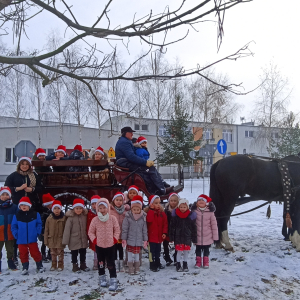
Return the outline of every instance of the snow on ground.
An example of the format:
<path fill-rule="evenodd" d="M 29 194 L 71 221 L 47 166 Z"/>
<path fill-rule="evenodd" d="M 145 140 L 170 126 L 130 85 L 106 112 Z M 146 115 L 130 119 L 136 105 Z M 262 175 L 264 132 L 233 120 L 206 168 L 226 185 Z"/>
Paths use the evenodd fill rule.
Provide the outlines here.
<path fill-rule="evenodd" d="M 271 204 L 272 214 L 270 219 L 265 218 L 267 206 L 247 214 L 232 218 L 229 233 L 235 252 L 233 253 L 212 248 L 210 258 L 210 268 L 197 270 L 193 268 L 195 256 L 193 246 L 188 263 L 190 271 L 186 273 L 177 273 L 174 266 L 167 267 L 157 273 L 150 272 L 148 268 L 149 264 L 146 257 L 144 257 L 141 275 L 131 276 L 119 272 L 118 277 L 124 291 L 110 293 L 106 289 L 98 290 L 98 278 L 97 271 L 75 274 L 71 272 L 71 256 L 69 250 L 66 250 L 65 259 L 65 270 L 61 272 L 49 272 L 50 264 L 44 264 L 47 270 L 44 274 L 36 274 L 34 262 L 30 259 L 29 276 L 22 276 L 19 271 L 11 272 L 0 275 L 0 291 L 1 299 L 37 299 L 41 300 L 80 299 L 174 299 L 172 300 L 208 298 L 212 299 L 300 299 L 300 293 L 300 253 L 296 252 L 289 242 L 285 242 L 281 234 L 282 216 L 282 205 Z M 182 196 L 187 198 L 192 202 L 203 192 L 203 180 L 193 180 L 193 190 L 191 194 L 191 180 L 187 180 Z M 263 202 L 257 201 L 237 208 L 234 212 L 240 212 L 255 207 Z M 93 253 L 88 249 L 87 264 L 92 267 Z M 2 258 L 2 270 L 6 273 L 7 267 L 5 258 Z M 208 182 L 205 182 L 205 193 L 209 193 Z"/>

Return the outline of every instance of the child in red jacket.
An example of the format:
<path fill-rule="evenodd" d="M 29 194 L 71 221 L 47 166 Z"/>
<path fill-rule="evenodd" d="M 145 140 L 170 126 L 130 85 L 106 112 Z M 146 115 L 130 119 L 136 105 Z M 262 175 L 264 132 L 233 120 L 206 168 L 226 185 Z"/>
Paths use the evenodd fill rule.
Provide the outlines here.
<path fill-rule="evenodd" d="M 168 224 L 167 217 L 163 210 L 163 208 L 160 203 L 161 202 L 160 197 L 156 195 L 152 195 L 149 199 L 149 207 L 145 208 L 145 212 L 147 213 L 147 218 L 146 218 L 148 230 L 149 251 L 150 271 L 156 272 L 165 267 L 160 263 L 161 244 L 166 237 L 168 232 Z"/>
<path fill-rule="evenodd" d="M 88 210 L 87 221 L 87 234 L 92 220 L 92 219 L 97 216 L 96 208 L 96 204 L 97 202 L 101 197 L 97 195 L 95 195 L 91 197 L 91 209 Z M 93 270 L 98 270 L 98 262 L 97 255 L 95 247 L 95 245 L 89 238 L 89 247 L 94 253 L 94 261 Z"/>

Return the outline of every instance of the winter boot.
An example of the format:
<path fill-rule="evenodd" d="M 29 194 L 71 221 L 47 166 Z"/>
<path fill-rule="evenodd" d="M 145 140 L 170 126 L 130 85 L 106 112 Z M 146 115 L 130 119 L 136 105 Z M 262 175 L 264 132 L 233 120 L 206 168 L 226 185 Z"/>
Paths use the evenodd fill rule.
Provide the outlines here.
<path fill-rule="evenodd" d="M 81 272 L 80 268 L 79 268 L 77 263 L 73 263 L 72 273 L 73 272 L 80 273 Z"/>
<path fill-rule="evenodd" d="M 140 274 L 140 262 L 138 261 L 139 262 L 134 262 L 134 274 L 136 275 Z"/>
<path fill-rule="evenodd" d="M 37 273 L 41 273 L 45 272 L 45 268 L 43 266 L 42 261 L 38 261 L 40 262 L 36 262 L 37 272 Z"/>
<path fill-rule="evenodd" d="M 128 274 L 130 275 L 134 275 L 134 269 L 133 262 L 129 262 L 127 263 L 128 265 Z"/>
<path fill-rule="evenodd" d="M 95 259 L 94 260 L 93 270 L 98 270 L 98 261 L 99 260 Z"/>
<path fill-rule="evenodd" d="M 171 187 L 170 186 L 170 185 L 164 181 L 163 180 L 163 184 L 165 188 Z"/>
<path fill-rule="evenodd" d="M 59 271 L 63 271 L 64 267 L 64 262 L 62 261 L 60 261 L 58 262 L 58 266 L 57 270 Z"/>
<path fill-rule="evenodd" d="M 24 275 L 28 275 L 29 262 L 25 262 L 27 263 L 22 263 L 22 267 L 23 267 L 21 274 Z"/>
<path fill-rule="evenodd" d="M 150 270 L 154 272 L 158 272 L 160 270 L 159 267 L 158 268 L 155 262 L 150 262 Z"/>
<path fill-rule="evenodd" d="M 124 265 L 124 260 L 120 260 L 120 272 L 125 272 Z"/>
<path fill-rule="evenodd" d="M 179 272 L 183 272 L 183 270 L 181 266 L 181 264 L 182 263 L 178 262 L 176 264 L 176 271 Z"/>
<path fill-rule="evenodd" d="M 43 254 L 42 257 L 42 262 L 47 263 L 49 263 L 49 260 L 45 254 Z"/>
<path fill-rule="evenodd" d="M 196 259 L 195 269 L 196 268 L 201 268 L 202 266 L 202 257 L 201 256 L 197 256 Z"/>
<path fill-rule="evenodd" d="M 175 251 L 173 255 L 174 263 L 175 267 L 177 264 L 177 251 Z"/>
<path fill-rule="evenodd" d="M 116 291 L 118 288 L 118 282 L 117 278 L 110 278 L 109 291 Z"/>
<path fill-rule="evenodd" d="M 18 266 L 18 259 L 19 258 L 15 257 L 13 259 L 14 264 L 17 266 Z"/>
<path fill-rule="evenodd" d="M 170 266 L 173 262 L 169 255 L 165 255 L 164 258 L 166 262 L 166 266 Z"/>
<path fill-rule="evenodd" d="M 182 269 L 183 267 L 183 272 L 188 272 L 189 271 L 188 267 L 187 262 L 183 261 L 183 265 Z"/>
<path fill-rule="evenodd" d="M 52 260 L 52 264 L 50 270 L 51 271 L 55 271 L 57 268 L 57 261 Z"/>
<path fill-rule="evenodd" d="M 161 264 L 160 259 L 158 259 L 157 264 L 157 265 L 159 268 L 160 269 L 164 269 L 165 267 L 165 266 Z"/>
<path fill-rule="evenodd" d="M 10 270 L 16 271 L 17 269 L 17 268 L 13 260 L 12 259 L 8 259 L 7 261 L 8 267 Z M 1 265 L 0 267 L 0 273 L 1 271 Z"/>
<path fill-rule="evenodd" d="M 120 271 L 120 261 L 119 260 L 115 260 L 115 262 L 116 272 L 119 273 Z"/>
<path fill-rule="evenodd" d="M 204 256 L 203 259 L 203 267 L 204 269 L 208 269 L 209 267 L 209 257 L 208 256 Z"/>
<path fill-rule="evenodd" d="M 107 287 L 107 281 L 105 273 L 104 275 L 100 275 L 99 278 L 99 283 L 100 287 Z"/>
<path fill-rule="evenodd" d="M 89 270 L 91 269 L 87 267 L 86 262 L 80 262 L 80 270 L 84 271 L 85 272 L 91 271 Z"/>

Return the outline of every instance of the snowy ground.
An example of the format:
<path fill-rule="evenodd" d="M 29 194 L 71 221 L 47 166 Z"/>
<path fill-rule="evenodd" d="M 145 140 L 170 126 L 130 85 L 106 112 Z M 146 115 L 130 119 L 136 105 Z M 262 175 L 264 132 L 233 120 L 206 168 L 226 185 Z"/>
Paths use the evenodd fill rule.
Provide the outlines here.
<path fill-rule="evenodd" d="M 193 268 L 195 256 L 193 247 L 188 264 L 190 269 L 189 273 L 177 273 L 174 266 L 168 267 L 157 273 L 153 273 L 148 270 L 148 262 L 144 257 L 141 276 L 130 276 L 124 273 L 118 274 L 118 278 L 124 290 L 116 293 L 109 293 L 106 289 L 98 290 L 98 276 L 96 271 L 91 271 L 87 273 L 75 274 L 71 272 L 71 259 L 70 252 L 66 249 L 65 260 L 65 270 L 61 272 L 49 272 L 50 264 L 43 264 L 48 270 L 43 274 L 36 274 L 34 261 L 30 260 L 30 276 L 21 276 L 20 271 L 11 272 L 0 275 L 0 291 L 1 299 L 69 299 L 172 299 L 198 299 L 208 297 L 212 299 L 300 299 L 300 253 L 296 252 L 289 242 L 285 242 L 281 234 L 282 214 L 282 205 L 271 204 L 272 214 L 269 220 L 265 217 L 267 206 L 248 214 L 232 218 L 229 233 L 235 252 L 233 253 L 222 250 L 211 249 L 210 261 L 210 268 L 197 270 Z M 193 180 L 193 190 L 191 194 L 191 181 L 186 181 L 185 190 L 180 194 L 193 202 L 203 190 L 202 180 Z M 249 209 L 263 202 L 257 202 L 243 205 L 234 211 L 238 212 Z M 93 258 L 92 253 L 88 250 L 87 263 L 91 268 Z M 2 258 L 2 270 L 6 273 L 6 258 Z M 208 193 L 208 181 L 205 185 L 205 193 Z"/>

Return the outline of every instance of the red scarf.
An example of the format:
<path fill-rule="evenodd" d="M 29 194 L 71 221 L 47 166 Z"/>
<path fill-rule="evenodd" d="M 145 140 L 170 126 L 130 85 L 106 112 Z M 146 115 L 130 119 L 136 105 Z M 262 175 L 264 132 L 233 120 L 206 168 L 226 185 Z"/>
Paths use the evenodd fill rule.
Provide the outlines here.
<path fill-rule="evenodd" d="M 182 213 L 179 209 L 180 208 L 176 208 L 175 212 L 177 213 L 175 214 L 181 218 L 187 218 L 189 216 L 190 212 L 189 208 L 186 212 Z"/>

